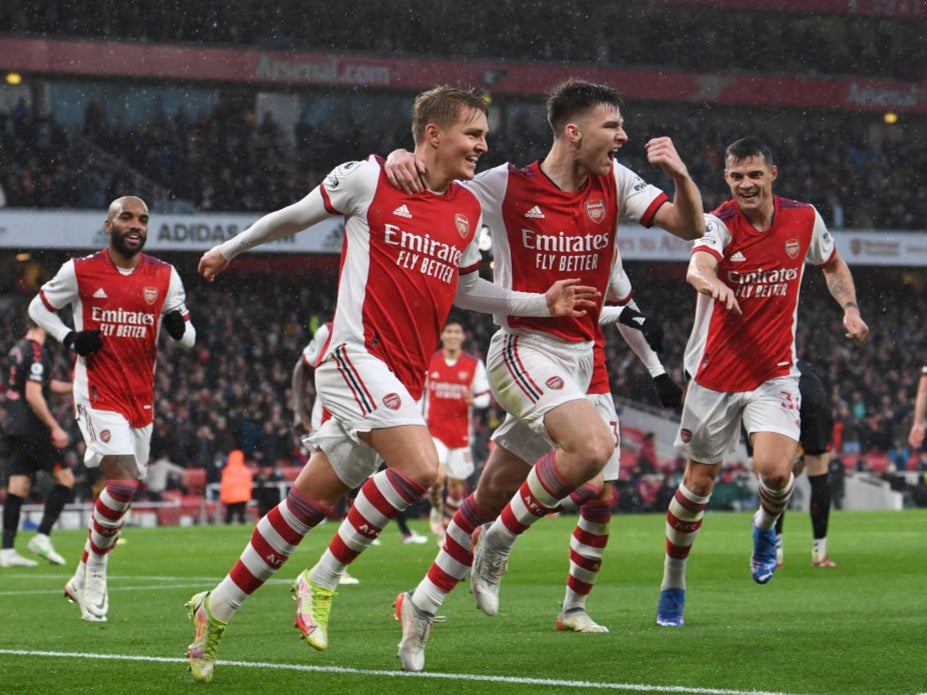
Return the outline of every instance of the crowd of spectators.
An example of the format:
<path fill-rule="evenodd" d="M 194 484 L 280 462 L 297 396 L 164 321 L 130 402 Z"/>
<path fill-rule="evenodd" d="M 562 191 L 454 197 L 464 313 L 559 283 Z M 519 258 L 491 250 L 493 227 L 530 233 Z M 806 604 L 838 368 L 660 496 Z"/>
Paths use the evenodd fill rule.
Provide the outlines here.
<path fill-rule="evenodd" d="M 123 190 L 146 192 L 132 172 L 145 175 L 176 200 L 187 200 L 200 211 L 270 211 L 300 199 L 336 165 L 374 152 L 385 156 L 394 146 L 412 147 L 407 113 L 376 112 L 376 99 L 372 99 L 370 119 L 377 128 L 347 118 L 329 126 L 311 127 L 302 120 L 288 138 L 269 112 L 259 119 L 251 109 L 222 107 L 193 119 L 182 109 L 173 115 L 152 114 L 149 120 L 121 128 L 108 119 L 103 103 L 90 102 L 81 133 L 70 133 L 57 124 L 53 114 L 39 117 L 23 103 L 0 113 L 0 183 L 9 207 L 101 208 Z M 670 134 L 704 194 L 706 209 L 712 209 L 729 194 L 722 176 L 724 147 L 749 132 L 770 139 L 779 169 L 778 194 L 815 203 L 831 228 L 922 230 L 927 228 L 927 187 L 919 184 L 927 167 L 924 124 L 860 126 L 858 116 L 776 110 L 756 110 L 687 105 L 632 104 L 625 105 L 624 114 L 630 139 L 619 154 L 619 160 L 660 186 L 671 187 L 659 170 L 647 164 L 643 144 L 651 137 Z M 542 115 L 509 117 L 490 136 L 490 152 L 480 160 L 483 168 L 507 160 L 524 164 L 544 155 L 550 134 Z M 120 163 L 109 167 L 98 153 L 105 152 Z M 157 210 L 162 201 L 148 194 Z"/>
<path fill-rule="evenodd" d="M 229 270 L 214 286 L 194 275 L 195 258 L 178 264 L 187 286 L 190 311 L 198 333 L 198 345 L 188 353 L 166 341 L 156 373 L 156 415 L 151 457 L 164 457 L 180 466 L 206 468 L 208 482 L 216 482 L 231 449 L 241 449 L 250 460 L 267 470 L 303 463 L 306 453 L 291 433 L 291 371 L 316 325 L 327 320 L 332 312 L 336 279 L 333 270 L 314 270 L 304 273 L 246 274 Z M 859 469 L 867 469 L 867 458 L 891 459 L 888 474 L 905 469 L 912 455 L 906 443 L 919 368 L 927 359 L 927 340 L 922 323 L 907 307 L 925 305 L 925 285 L 898 282 L 893 271 L 857 268 L 860 302 L 873 333 L 867 343 L 858 346 L 844 339 L 840 313 L 821 282 L 808 281 L 800 311 L 799 353 L 814 365 L 830 391 L 837 419 L 835 448 L 840 456 L 852 455 Z M 664 363 L 677 383 L 682 383 L 682 353 L 692 321 L 694 295 L 683 279 L 683 264 L 650 265 L 638 262 L 626 264 L 643 310 L 660 319 L 666 332 Z M 657 395 L 647 372 L 614 330 L 608 330 L 606 346 L 613 392 L 620 407 L 627 402 L 658 408 Z M 0 351 L 4 354 L 22 332 L 22 319 L 29 294 L 25 293 L 0 313 Z M 490 317 L 463 313 L 470 337 L 469 349 L 483 356 L 494 328 Z M 476 461 L 483 460 L 488 452 L 488 438 L 502 415 L 497 407 L 474 416 Z M 70 423 L 69 401 L 56 401 L 56 415 Z M 67 379 L 68 359 L 56 344 L 62 377 Z M 927 472 L 927 454 L 912 452 L 919 467 Z M 81 439 L 72 422 L 75 443 Z M 258 318 L 254 306 L 262 307 Z"/>
<path fill-rule="evenodd" d="M 548 62 L 629 67 L 655 67 L 703 72 L 723 70 L 810 75 L 851 75 L 889 77 L 915 82 L 924 78 L 927 54 L 922 40 L 922 19 L 866 15 L 858 12 L 812 13 L 698 3 L 620 0 L 605 3 L 600 0 L 503 0 L 491 2 L 437 0 L 413 5 L 395 0 L 372 3 L 313 3 L 283 0 L 271 4 L 229 3 L 218 0 L 201 0 L 194 9 L 179 0 L 149 4 L 115 3 L 104 0 L 75 0 L 43 4 L 41 9 L 17 2 L 0 5 L 0 26 L 17 35 L 169 43 L 244 45 L 269 50 L 295 50 L 307 52 L 372 52 L 378 54 L 484 60 Z"/>

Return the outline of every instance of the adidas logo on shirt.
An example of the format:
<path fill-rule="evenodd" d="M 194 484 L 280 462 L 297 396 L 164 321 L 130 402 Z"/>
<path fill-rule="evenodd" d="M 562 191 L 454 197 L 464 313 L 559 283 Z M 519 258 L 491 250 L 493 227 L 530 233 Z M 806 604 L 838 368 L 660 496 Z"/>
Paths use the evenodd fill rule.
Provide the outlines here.
<path fill-rule="evenodd" d="M 91 296 L 94 298 L 104 299 L 108 298 L 108 296 L 105 292 L 103 288 L 100 288 L 96 290 L 96 292 Z"/>
<path fill-rule="evenodd" d="M 539 206 L 535 205 L 525 213 L 525 218 L 545 219 L 545 216 L 539 207 Z"/>
<path fill-rule="evenodd" d="M 412 215 L 405 204 L 404 204 L 394 210 L 393 214 L 397 216 L 411 219 Z"/>
<path fill-rule="evenodd" d="M 746 260 L 746 259 L 742 252 L 738 251 L 732 256 L 731 257 L 731 261 L 734 262 L 742 262 Z"/>

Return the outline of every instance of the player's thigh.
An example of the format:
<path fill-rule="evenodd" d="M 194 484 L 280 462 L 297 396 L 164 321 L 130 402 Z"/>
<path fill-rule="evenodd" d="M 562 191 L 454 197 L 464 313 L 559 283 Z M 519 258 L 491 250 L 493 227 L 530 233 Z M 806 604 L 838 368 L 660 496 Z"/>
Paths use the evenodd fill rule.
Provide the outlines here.
<path fill-rule="evenodd" d="M 566 452 L 582 458 L 597 461 L 600 469 L 613 453 L 615 445 L 615 437 L 587 397 L 562 403 L 547 412 L 544 417 L 546 428 L 551 438 Z"/>

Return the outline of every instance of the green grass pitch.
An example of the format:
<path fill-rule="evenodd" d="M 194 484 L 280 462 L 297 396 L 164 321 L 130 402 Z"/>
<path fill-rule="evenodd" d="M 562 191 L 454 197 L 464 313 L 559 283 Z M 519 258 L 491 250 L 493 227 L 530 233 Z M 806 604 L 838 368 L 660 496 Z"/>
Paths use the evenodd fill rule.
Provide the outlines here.
<path fill-rule="evenodd" d="M 709 513 L 690 557 L 685 628 L 657 628 L 654 619 L 663 559 L 664 517 L 660 514 L 616 516 L 598 584 L 587 604 L 591 615 L 611 630 L 608 634 L 560 633 L 554 625 L 566 578 L 568 541 L 576 516 L 541 520 L 519 540 L 502 585 L 500 614 L 491 618 L 479 613 L 463 582 L 444 605 L 447 621 L 435 627 L 426 655 L 426 672 L 403 675 L 395 655 L 400 632 L 391 604 L 397 593 L 415 586 L 435 555 L 436 545 L 403 545 L 394 524 L 350 569 L 362 584 L 340 588 L 333 607 L 329 651 L 318 653 L 297 637 L 288 583 L 318 557 L 337 527 L 331 522 L 312 532 L 277 577 L 256 593 L 235 616 L 220 647 L 215 679 L 209 684 L 192 683 L 184 654 L 194 632 L 182 605 L 194 592 L 211 587 L 226 574 L 251 534 L 247 526 L 129 527 L 110 559 L 110 610 L 107 624 L 84 623 L 61 593 L 83 546 L 84 531 L 57 531 L 52 538 L 69 565 L 0 570 L 0 692 L 15 693 L 239 693 L 481 693 L 532 694 L 597 692 L 665 694 L 912 695 L 927 692 L 927 511 L 832 513 L 828 549 L 837 569 L 813 569 L 810 565 L 810 523 L 805 513 L 790 512 L 785 523 L 785 565 L 767 586 L 755 586 L 749 575 L 750 517 L 744 513 Z M 17 544 L 23 553 L 31 532 L 21 532 Z M 425 521 L 411 522 L 425 533 Z"/>

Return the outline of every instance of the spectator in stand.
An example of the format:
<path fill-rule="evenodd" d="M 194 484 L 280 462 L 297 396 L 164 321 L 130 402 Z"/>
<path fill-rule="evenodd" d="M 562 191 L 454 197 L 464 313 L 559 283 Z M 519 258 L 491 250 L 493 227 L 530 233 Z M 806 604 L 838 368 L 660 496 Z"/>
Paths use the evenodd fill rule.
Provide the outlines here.
<path fill-rule="evenodd" d="M 245 514 L 247 505 L 252 498 L 254 473 L 252 469 L 246 464 L 244 451 L 238 449 L 230 451 L 226 465 L 222 468 L 219 499 L 226 509 L 224 519 L 226 524 L 231 524 L 236 517 L 239 524 L 246 522 Z"/>
<path fill-rule="evenodd" d="M 181 485 L 186 469 L 170 460 L 165 450 L 153 450 L 153 454 L 147 468 L 147 473 L 145 481 L 149 500 L 157 502 L 163 501 L 163 492 L 168 489 L 176 489 Z"/>

